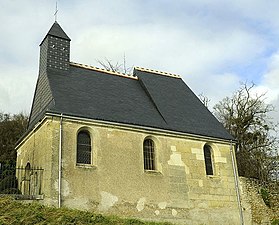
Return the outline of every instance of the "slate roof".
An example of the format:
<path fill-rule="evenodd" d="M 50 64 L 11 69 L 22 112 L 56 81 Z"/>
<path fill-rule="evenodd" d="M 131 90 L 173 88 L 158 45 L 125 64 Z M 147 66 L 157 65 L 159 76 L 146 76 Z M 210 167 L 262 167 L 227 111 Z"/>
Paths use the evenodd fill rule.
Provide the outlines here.
<path fill-rule="evenodd" d="M 179 76 L 172 74 L 140 68 L 135 68 L 133 76 L 116 73 L 97 68 L 74 63 L 70 63 L 69 70 L 64 70 L 49 68 L 40 70 L 32 106 L 29 122 L 29 129 L 32 129 L 39 120 L 43 118 L 46 112 L 56 113 L 84 118 L 128 124 L 161 129 L 228 140 L 232 140 L 232 137 L 200 101 Z M 71 40 L 56 21 L 50 29 L 43 41 L 49 36 L 52 36 L 70 41 Z M 42 60 L 48 63 L 47 59 L 47 51 L 43 52 Z"/>
<path fill-rule="evenodd" d="M 45 37 L 41 43 L 42 44 L 44 40 L 48 35 L 64 39 L 70 41 L 71 41 L 71 40 L 64 31 L 59 24 L 55 21 Z"/>
<path fill-rule="evenodd" d="M 180 77 L 138 68 L 134 68 L 134 76 L 127 77 L 120 74 L 115 74 L 91 67 L 80 66 L 71 62 L 69 71 L 65 71 L 54 69 L 48 69 L 46 75 L 48 85 L 48 89 L 51 93 L 51 101 L 48 101 L 40 111 L 34 114 L 30 120 L 29 126 L 32 127 L 43 116 L 45 112 L 62 113 L 68 115 L 85 118 L 129 124 L 162 129 L 229 140 L 233 139 L 230 135 L 217 120 L 200 101 Z M 39 93 L 35 93 L 35 97 L 40 94 L 40 98 L 44 101 L 44 95 Z M 40 90 L 39 85 L 39 81 L 37 85 L 37 90 Z M 35 101 L 32 108 L 36 108 Z"/>

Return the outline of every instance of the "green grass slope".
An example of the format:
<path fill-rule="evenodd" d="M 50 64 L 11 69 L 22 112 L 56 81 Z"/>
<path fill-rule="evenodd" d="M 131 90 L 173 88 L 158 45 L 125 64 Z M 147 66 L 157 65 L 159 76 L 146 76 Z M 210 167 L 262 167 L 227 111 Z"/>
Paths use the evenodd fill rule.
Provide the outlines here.
<path fill-rule="evenodd" d="M 24 204 L 11 198 L 7 197 L 0 197 L 0 225 L 6 225 L 11 224 L 15 225 L 19 224 L 23 225 L 28 224 L 50 225 L 54 224 L 65 225 L 69 225 L 73 224 L 78 225 L 88 224 L 103 225 L 170 225 L 170 223 L 143 222 L 139 220 L 133 219 L 125 219 L 114 216 L 104 216 L 100 214 L 96 214 L 89 212 L 82 211 L 63 208 L 58 209 L 58 208 L 43 206 L 35 203 L 29 204 Z"/>

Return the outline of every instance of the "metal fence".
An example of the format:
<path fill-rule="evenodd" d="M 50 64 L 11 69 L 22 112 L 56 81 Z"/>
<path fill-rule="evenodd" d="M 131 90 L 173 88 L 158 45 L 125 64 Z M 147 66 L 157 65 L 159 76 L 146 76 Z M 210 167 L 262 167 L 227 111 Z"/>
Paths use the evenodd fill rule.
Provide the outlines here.
<path fill-rule="evenodd" d="M 28 166 L 24 167 L 15 167 L 15 165 L 7 164 L 1 164 L 0 162 L 0 194 L 10 195 L 25 196 L 28 198 L 32 198 L 32 196 L 37 196 L 42 195 L 42 187 L 43 173 L 43 169 L 39 167 L 32 167 Z"/>

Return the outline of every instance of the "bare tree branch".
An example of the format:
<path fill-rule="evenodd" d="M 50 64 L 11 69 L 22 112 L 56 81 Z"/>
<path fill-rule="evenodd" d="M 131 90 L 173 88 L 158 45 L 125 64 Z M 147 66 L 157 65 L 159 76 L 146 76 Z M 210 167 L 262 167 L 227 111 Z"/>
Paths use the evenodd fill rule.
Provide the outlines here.
<path fill-rule="evenodd" d="M 264 103 L 266 93 L 260 94 L 252 95 L 255 84 L 248 85 L 247 83 L 242 83 L 238 91 L 235 92 L 231 98 L 227 97 L 214 106 L 214 114 L 229 132 L 237 139 L 238 143 L 237 161 L 238 163 L 239 174 L 244 176 L 257 178 L 266 182 L 271 177 L 271 173 L 275 169 L 270 165 L 277 165 L 270 160 L 274 160 L 279 154 L 277 150 L 279 141 L 277 137 L 276 137 L 271 134 L 277 132 L 277 126 L 273 124 L 268 115 L 268 114 L 274 110 L 274 106 Z"/>
<path fill-rule="evenodd" d="M 134 67 L 127 67 L 126 61 L 126 57 L 124 53 L 123 59 L 123 63 L 121 65 L 119 62 L 115 63 L 111 62 L 113 61 L 106 58 L 102 61 L 103 60 L 96 60 L 98 64 L 102 66 L 104 69 L 109 71 L 122 73 L 130 75 L 132 74 L 132 68 Z"/>
<path fill-rule="evenodd" d="M 208 108 L 209 106 L 210 99 L 202 93 L 198 95 L 199 98 L 202 103 Z"/>

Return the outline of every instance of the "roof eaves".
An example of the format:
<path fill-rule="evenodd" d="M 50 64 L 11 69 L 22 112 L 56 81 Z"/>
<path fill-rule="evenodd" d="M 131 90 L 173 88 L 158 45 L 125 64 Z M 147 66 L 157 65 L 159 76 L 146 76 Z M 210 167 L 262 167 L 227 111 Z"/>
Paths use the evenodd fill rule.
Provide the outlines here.
<path fill-rule="evenodd" d="M 121 122 L 117 121 L 101 119 L 102 118 L 93 118 L 82 115 L 75 114 L 69 113 L 63 113 L 60 111 L 53 110 L 49 110 L 44 114 L 47 116 L 55 116 L 67 118 L 75 120 L 80 120 L 92 122 L 97 122 L 101 123 L 116 126 L 114 125 L 119 125 L 124 127 L 128 127 L 140 129 L 147 129 L 151 131 L 155 131 L 173 134 L 183 135 L 187 135 L 192 137 L 209 139 L 210 141 L 215 140 L 228 142 L 229 141 L 234 143 L 237 141 L 232 137 L 233 138 L 227 137 L 219 137 L 201 134 L 192 133 L 168 128 L 164 128 L 153 126 L 149 126 L 137 124 Z"/>

